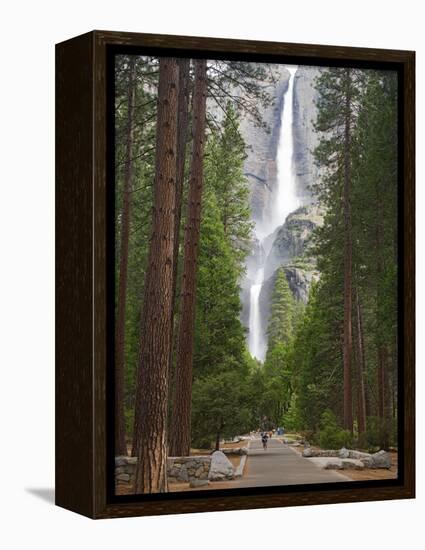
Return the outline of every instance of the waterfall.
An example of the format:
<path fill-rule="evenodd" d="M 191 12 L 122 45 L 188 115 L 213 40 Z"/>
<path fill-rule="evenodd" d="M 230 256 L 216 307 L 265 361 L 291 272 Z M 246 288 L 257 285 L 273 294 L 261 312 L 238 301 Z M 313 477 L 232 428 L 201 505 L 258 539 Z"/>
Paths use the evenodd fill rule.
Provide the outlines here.
<path fill-rule="evenodd" d="M 260 306 L 260 295 L 262 286 L 264 282 L 265 263 L 272 244 L 272 239 L 266 238 L 285 222 L 287 215 L 299 208 L 299 201 L 296 194 L 296 184 L 293 166 L 293 93 L 294 79 L 297 68 L 296 66 L 286 66 L 290 76 L 287 90 L 284 96 L 276 161 L 277 169 L 276 185 L 272 193 L 270 214 L 267 220 L 256 222 L 255 235 L 259 243 L 259 251 L 256 269 L 251 274 L 251 278 L 249 320 L 249 328 L 248 345 L 251 355 L 261 361 L 265 358 L 267 347 L 266 327 L 262 326 Z"/>

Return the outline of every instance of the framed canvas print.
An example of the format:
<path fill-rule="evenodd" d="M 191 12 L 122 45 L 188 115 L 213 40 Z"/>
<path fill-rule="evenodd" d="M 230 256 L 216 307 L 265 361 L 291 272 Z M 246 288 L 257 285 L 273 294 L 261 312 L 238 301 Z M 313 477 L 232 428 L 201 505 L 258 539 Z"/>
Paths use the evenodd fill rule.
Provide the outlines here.
<path fill-rule="evenodd" d="M 92 518 L 99 518 L 406 498 L 414 498 L 414 483 L 414 52 L 95 31 L 56 45 L 56 71 L 56 503 Z"/>

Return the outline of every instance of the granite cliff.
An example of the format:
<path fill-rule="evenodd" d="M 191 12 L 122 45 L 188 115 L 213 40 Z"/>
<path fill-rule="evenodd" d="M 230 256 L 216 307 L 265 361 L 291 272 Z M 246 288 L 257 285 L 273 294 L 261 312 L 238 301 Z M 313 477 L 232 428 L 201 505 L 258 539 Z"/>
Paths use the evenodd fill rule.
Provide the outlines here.
<path fill-rule="evenodd" d="M 315 67 L 299 67 L 294 77 L 293 104 L 293 167 L 296 179 L 296 192 L 302 207 L 288 216 L 286 222 L 261 242 L 257 238 L 253 239 L 252 252 L 247 261 L 247 274 L 241 285 L 241 297 L 243 305 L 242 321 L 248 328 L 250 304 L 250 289 L 258 265 L 264 265 L 264 281 L 260 295 L 260 310 L 263 327 L 267 325 L 270 307 L 270 298 L 276 276 L 276 270 L 284 265 L 289 285 L 296 299 L 303 302 L 307 302 L 310 284 L 318 275 L 313 259 L 307 255 L 311 235 L 315 228 L 322 223 L 322 217 L 311 193 L 310 186 L 318 176 L 312 152 L 317 144 L 317 137 L 314 132 L 312 123 L 316 116 L 314 80 L 320 73 L 320 69 Z M 241 121 L 241 132 L 248 146 L 247 157 L 244 170 L 250 184 L 252 217 L 255 222 L 260 223 L 269 215 L 273 189 L 277 184 L 277 170 L 276 161 L 282 112 L 289 80 L 289 71 L 283 66 L 275 65 L 275 73 L 278 77 L 273 93 L 274 103 L 264 111 L 264 120 L 270 131 L 255 126 L 248 118 Z"/>

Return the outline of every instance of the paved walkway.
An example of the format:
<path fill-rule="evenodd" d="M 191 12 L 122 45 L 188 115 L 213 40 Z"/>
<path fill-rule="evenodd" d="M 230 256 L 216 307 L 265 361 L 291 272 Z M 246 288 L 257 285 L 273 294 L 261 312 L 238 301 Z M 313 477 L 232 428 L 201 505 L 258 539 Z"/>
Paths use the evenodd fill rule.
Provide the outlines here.
<path fill-rule="evenodd" d="M 250 440 L 247 462 L 245 468 L 245 476 L 229 483 L 229 487 L 243 487 L 323 483 L 351 481 L 348 477 L 334 471 L 322 469 L 317 465 L 302 457 L 288 445 L 283 444 L 281 440 L 273 438 L 268 441 L 268 449 L 264 452 L 260 439 Z"/>

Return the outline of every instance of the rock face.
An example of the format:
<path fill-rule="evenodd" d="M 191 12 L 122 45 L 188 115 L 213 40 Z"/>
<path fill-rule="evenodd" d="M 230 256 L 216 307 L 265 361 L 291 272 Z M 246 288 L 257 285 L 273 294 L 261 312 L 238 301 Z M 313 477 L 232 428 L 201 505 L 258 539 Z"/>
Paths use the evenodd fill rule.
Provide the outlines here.
<path fill-rule="evenodd" d="M 313 130 L 312 122 L 315 120 L 317 112 L 315 101 L 317 98 L 317 93 L 314 87 L 314 82 L 321 72 L 321 68 L 313 67 L 300 66 L 296 72 L 294 84 L 293 125 L 294 147 L 294 162 L 297 180 L 297 193 L 301 200 L 302 205 L 311 203 L 311 196 L 310 185 L 314 182 L 318 175 L 318 170 L 314 162 L 313 152 L 318 143 L 318 139 L 317 135 Z"/>
<path fill-rule="evenodd" d="M 299 265 L 307 270 L 314 269 L 314 264 L 312 260 L 307 258 L 307 254 L 311 248 L 311 238 L 315 229 L 323 224 L 323 214 L 317 205 L 308 205 L 300 208 L 288 216 L 284 224 L 275 232 L 272 246 L 266 260 L 265 269 L 265 277 L 267 278 L 273 274 L 277 268 L 283 265 Z"/>
<path fill-rule="evenodd" d="M 387 452 L 383 450 L 380 451 L 372 455 L 373 465 L 374 468 L 381 468 L 390 469 L 391 467 L 391 458 L 390 453 Z"/>
<path fill-rule="evenodd" d="M 240 127 L 242 135 L 248 147 L 247 156 L 244 167 L 244 171 L 250 185 L 251 193 L 251 206 L 254 220 L 260 221 L 268 214 L 272 190 L 275 188 L 277 170 L 276 161 L 282 111 L 290 76 L 289 72 L 283 65 L 271 65 L 272 70 L 277 80 L 272 94 L 273 102 L 263 113 L 263 118 L 266 128 L 256 126 L 253 121 L 246 117 L 241 120 Z M 293 105 L 294 164 L 297 181 L 297 193 L 303 205 L 310 204 L 312 200 L 310 189 L 311 184 L 317 176 L 317 170 L 312 153 L 317 144 L 317 136 L 314 132 L 311 122 L 316 119 L 316 108 L 315 101 L 317 94 L 313 83 L 322 70 L 316 67 L 304 67 L 300 66 L 295 75 L 294 82 Z"/>
<path fill-rule="evenodd" d="M 244 172 L 249 182 L 251 193 L 251 207 L 254 220 L 262 220 L 268 209 L 271 193 L 276 181 L 276 161 L 278 141 L 281 122 L 280 117 L 284 99 L 284 95 L 288 87 L 290 73 L 283 65 L 273 65 L 272 69 L 277 80 L 272 94 L 273 102 L 263 113 L 263 120 L 267 127 L 258 127 L 247 116 L 241 120 L 240 127 L 242 135 L 247 145 L 247 156 L 244 166 Z"/>
<path fill-rule="evenodd" d="M 296 266 L 289 265 L 284 267 L 284 269 L 289 286 L 296 300 L 300 302 L 307 303 L 310 289 L 312 282 L 318 280 L 318 274 L 317 270 Z"/>
<path fill-rule="evenodd" d="M 212 455 L 211 466 L 209 472 L 208 479 L 211 481 L 221 481 L 227 479 L 234 479 L 234 469 L 232 464 L 223 452 L 219 451 L 215 451 Z"/>
<path fill-rule="evenodd" d="M 270 315 L 270 303 L 279 267 L 283 267 L 290 288 L 296 300 L 303 303 L 307 303 L 311 284 L 318 280 L 319 276 L 314 259 L 308 255 L 314 230 L 323 224 L 323 216 L 320 210 L 315 204 L 299 208 L 296 212 L 289 215 L 285 223 L 275 232 L 272 245 L 265 264 L 265 277 L 260 294 L 260 307 L 261 323 L 263 327 L 267 327 Z M 249 318 L 244 316 L 242 320 Z"/>
<path fill-rule="evenodd" d="M 300 204 L 308 207 L 304 213 L 302 208 L 291 214 L 280 228 L 260 243 L 254 239 L 252 246 L 252 253 L 247 260 L 247 275 L 241 282 L 241 298 L 242 304 L 241 321 L 245 327 L 249 328 L 250 302 L 250 290 L 255 281 L 258 266 L 263 266 L 265 261 L 265 275 L 260 296 L 261 327 L 265 335 L 270 309 L 270 300 L 278 267 L 284 266 L 289 285 L 296 299 L 306 304 L 311 283 L 319 276 L 314 267 L 305 258 L 307 238 L 320 220 L 316 220 L 310 187 L 317 177 L 318 172 L 314 162 L 313 151 L 318 142 L 312 123 L 316 117 L 316 111 L 314 81 L 322 70 L 318 68 L 300 66 L 295 74 L 293 92 L 293 167 L 296 178 L 296 192 Z M 263 113 L 263 118 L 268 130 L 262 127 L 257 127 L 247 116 L 241 120 L 240 129 L 248 148 L 244 168 L 244 172 L 249 182 L 252 219 L 260 225 L 262 221 L 267 219 L 271 212 L 272 195 L 277 183 L 277 155 L 282 113 L 290 76 L 289 72 L 283 65 L 272 65 L 272 70 L 278 79 L 272 93 L 274 101 Z"/>

